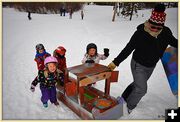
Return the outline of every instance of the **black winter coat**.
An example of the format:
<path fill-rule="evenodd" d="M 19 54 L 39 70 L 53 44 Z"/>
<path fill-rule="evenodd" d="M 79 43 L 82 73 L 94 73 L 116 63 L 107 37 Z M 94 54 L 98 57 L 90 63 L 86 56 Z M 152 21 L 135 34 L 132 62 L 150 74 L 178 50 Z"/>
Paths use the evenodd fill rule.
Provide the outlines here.
<path fill-rule="evenodd" d="M 164 52 L 168 45 L 170 45 L 177 48 L 178 42 L 178 40 L 173 36 L 171 31 L 168 27 L 164 26 L 162 31 L 156 38 L 152 36 L 147 32 L 144 29 L 144 24 L 142 24 L 138 26 L 136 31 L 131 38 L 129 42 L 126 46 L 114 60 L 115 61 L 113 61 L 116 66 L 120 66 L 118 65 L 127 58 L 131 53 L 133 50 L 133 59 L 140 64 L 147 67 L 154 67 L 159 60 L 163 55 Z"/>
<path fill-rule="evenodd" d="M 55 73 L 51 73 L 49 72 L 48 71 L 47 76 L 45 72 L 47 71 L 41 71 L 38 75 L 34 80 L 32 83 L 33 86 L 35 86 L 39 83 L 40 83 L 40 87 L 44 87 L 49 88 L 54 87 L 57 82 L 59 82 L 62 86 L 64 83 L 64 74 L 59 70 L 58 69 Z"/>

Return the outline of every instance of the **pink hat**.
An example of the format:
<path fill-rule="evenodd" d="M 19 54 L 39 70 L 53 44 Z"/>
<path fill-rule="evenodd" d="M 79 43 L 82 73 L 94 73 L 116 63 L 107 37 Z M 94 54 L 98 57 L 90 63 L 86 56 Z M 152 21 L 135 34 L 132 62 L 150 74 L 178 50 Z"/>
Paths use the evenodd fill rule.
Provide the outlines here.
<path fill-rule="evenodd" d="M 51 56 L 50 56 L 46 58 L 45 57 L 44 65 L 48 64 L 49 63 L 58 63 L 57 59 L 55 57 Z"/>

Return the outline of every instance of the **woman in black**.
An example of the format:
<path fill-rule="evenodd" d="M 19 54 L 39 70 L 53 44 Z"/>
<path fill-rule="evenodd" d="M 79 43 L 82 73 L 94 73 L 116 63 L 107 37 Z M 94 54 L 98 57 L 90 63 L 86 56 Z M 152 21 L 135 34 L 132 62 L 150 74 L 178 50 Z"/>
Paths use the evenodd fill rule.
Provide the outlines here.
<path fill-rule="evenodd" d="M 131 68 L 133 76 L 133 80 L 134 80 L 125 90 L 122 95 L 122 97 L 127 103 L 128 112 L 130 113 L 136 106 L 144 95 L 146 94 L 147 90 L 147 81 L 151 75 L 156 65 L 156 64 L 163 55 L 164 52 L 168 45 L 170 45 L 177 48 L 178 42 L 178 40 L 173 36 L 171 31 L 168 27 L 164 26 L 165 20 L 166 19 L 165 6 L 162 4 L 157 4 L 152 12 L 151 18 L 144 23 L 138 26 L 136 31 L 131 38 L 129 42 L 126 46 L 120 53 L 108 66 L 111 70 L 114 70 L 116 66 L 120 66 L 118 65 L 123 61 L 133 52 L 133 54 L 131 62 Z"/>

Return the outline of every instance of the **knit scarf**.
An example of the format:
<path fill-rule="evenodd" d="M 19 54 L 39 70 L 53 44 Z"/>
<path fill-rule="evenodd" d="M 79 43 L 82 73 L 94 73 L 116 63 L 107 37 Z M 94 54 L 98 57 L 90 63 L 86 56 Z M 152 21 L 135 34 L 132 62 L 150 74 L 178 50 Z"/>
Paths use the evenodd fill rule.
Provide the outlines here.
<path fill-rule="evenodd" d="M 46 54 L 48 53 L 45 51 L 42 53 L 36 53 L 36 57 L 35 55 L 36 59 L 38 57 L 42 57 Z"/>
<path fill-rule="evenodd" d="M 156 38 L 157 38 L 157 36 L 161 33 L 162 29 L 156 32 L 154 32 L 149 29 L 150 27 L 149 22 L 147 20 L 144 24 L 144 30 L 150 34 L 152 36 Z"/>

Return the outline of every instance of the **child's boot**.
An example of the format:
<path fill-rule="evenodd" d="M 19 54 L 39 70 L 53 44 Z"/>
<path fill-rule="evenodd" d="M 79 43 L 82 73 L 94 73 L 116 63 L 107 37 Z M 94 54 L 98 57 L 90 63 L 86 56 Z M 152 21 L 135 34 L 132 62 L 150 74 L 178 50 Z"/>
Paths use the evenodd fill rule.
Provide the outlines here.
<path fill-rule="evenodd" d="M 46 109 L 48 107 L 48 103 L 46 102 L 47 103 L 43 103 L 43 105 Z"/>
<path fill-rule="evenodd" d="M 55 106 L 59 106 L 59 102 L 57 100 L 54 104 Z"/>

